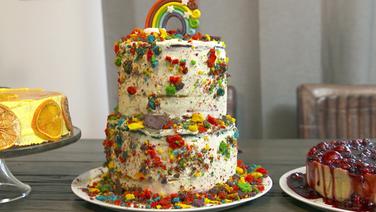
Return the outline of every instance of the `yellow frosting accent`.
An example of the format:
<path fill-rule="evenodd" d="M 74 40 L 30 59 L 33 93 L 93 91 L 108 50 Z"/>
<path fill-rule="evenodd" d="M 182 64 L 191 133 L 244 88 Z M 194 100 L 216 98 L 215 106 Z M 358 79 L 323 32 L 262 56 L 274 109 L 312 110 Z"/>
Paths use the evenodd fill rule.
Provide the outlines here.
<path fill-rule="evenodd" d="M 185 204 L 181 203 L 176 203 L 175 206 L 181 207 L 183 209 L 192 208 L 192 206 L 190 205 Z"/>
<path fill-rule="evenodd" d="M 42 89 L 19 88 L 11 89 L 4 88 L 0 88 L 0 104 L 5 105 L 15 113 L 21 124 L 21 134 L 20 139 L 16 142 L 15 146 L 23 146 L 35 144 L 40 144 L 46 142 L 46 140 L 37 136 L 32 128 L 32 122 L 34 114 L 39 105 L 43 103 L 44 101 L 49 99 L 54 101 L 61 107 L 61 100 L 64 96 L 63 94 L 56 92 L 46 91 Z M 70 132 L 66 127 L 63 118 L 62 123 L 63 128 L 62 132 L 62 136 L 66 135 Z"/>
<path fill-rule="evenodd" d="M 128 124 L 128 128 L 131 130 L 136 130 L 143 129 L 144 127 L 143 122 L 141 121 L 137 121 L 139 122 L 133 122 L 135 123 Z"/>
<path fill-rule="evenodd" d="M 192 119 L 190 119 L 194 122 L 203 122 L 205 120 L 202 114 L 198 113 L 194 113 L 193 115 L 192 113 Z"/>
<path fill-rule="evenodd" d="M 236 170 L 237 174 L 241 175 L 242 173 L 243 175 L 244 171 L 242 168 L 238 167 L 236 167 Z"/>
<path fill-rule="evenodd" d="M 252 176 L 257 179 L 258 178 L 264 177 L 263 176 L 263 174 L 259 172 L 252 172 L 251 175 Z"/>
<path fill-rule="evenodd" d="M 187 128 L 191 131 L 194 132 L 198 131 L 198 127 L 195 123 L 194 125 L 191 125 Z"/>
<path fill-rule="evenodd" d="M 126 193 L 125 198 L 127 201 L 132 200 L 136 199 L 135 198 L 135 195 L 133 194 L 127 194 Z"/>

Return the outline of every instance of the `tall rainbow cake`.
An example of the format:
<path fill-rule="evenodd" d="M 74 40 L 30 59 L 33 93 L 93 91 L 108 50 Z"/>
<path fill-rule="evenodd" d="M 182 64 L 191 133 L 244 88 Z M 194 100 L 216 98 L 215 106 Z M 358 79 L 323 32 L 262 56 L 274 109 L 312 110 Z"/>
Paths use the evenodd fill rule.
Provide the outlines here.
<path fill-rule="evenodd" d="M 106 158 L 105 166 L 108 170 L 102 182 L 89 186 L 89 195 L 101 194 L 98 199 L 107 201 L 109 191 L 125 196 L 125 200 L 114 204 L 130 204 L 132 200 L 146 203 L 153 208 L 169 208 L 173 204 L 175 208 L 185 208 L 189 204 L 199 207 L 207 203 L 221 204 L 219 196 L 226 202 L 254 195 L 263 190 L 261 182 L 266 175 L 266 170 L 257 166 L 250 168 L 237 160 L 238 147 L 237 143 L 238 133 L 234 118 L 226 114 L 228 65 L 224 43 L 213 37 L 196 32 L 201 14 L 194 0 L 186 1 L 158 0 L 151 9 L 147 18 L 145 29 L 135 29 L 127 36 L 115 43 L 115 63 L 118 68 L 118 87 L 119 103 L 114 113 L 110 114 L 107 121 L 106 138 L 103 144 L 105 148 Z M 175 17 L 181 21 L 183 28 L 171 32 L 165 29 L 168 19 Z M 179 196 L 179 201 L 174 200 L 179 194 L 192 195 L 192 201 Z M 209 198 L 205 192 L 212 191 L 216 187 L 218 191 Z"/>

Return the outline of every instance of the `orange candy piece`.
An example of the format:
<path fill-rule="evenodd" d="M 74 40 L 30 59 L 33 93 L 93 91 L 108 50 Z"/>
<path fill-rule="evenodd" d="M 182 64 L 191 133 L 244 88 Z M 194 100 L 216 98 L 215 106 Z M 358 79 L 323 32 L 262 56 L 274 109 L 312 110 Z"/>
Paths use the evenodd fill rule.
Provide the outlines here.
<path fill-rule="evenodd" d="M 58 140 L 61 136 L 62 134 L 63 122 L 61 110 L 59 106 L 55 101 L 51 100 L 46 100 L 37 108 L 34 114 L 33 120 L 32 123 L 32 127 L 35 133 L 40 137 L 44 139 L 54 141 Z"/>
<path fill-rule="evenodd" d="M 16 141 L 19 139 L 20 135 L 20 123 L 16 115 L 8 108 L 6 106 L 0 105 L 0 150 L 3 150 L 11 147 L 15 145 Z"/>

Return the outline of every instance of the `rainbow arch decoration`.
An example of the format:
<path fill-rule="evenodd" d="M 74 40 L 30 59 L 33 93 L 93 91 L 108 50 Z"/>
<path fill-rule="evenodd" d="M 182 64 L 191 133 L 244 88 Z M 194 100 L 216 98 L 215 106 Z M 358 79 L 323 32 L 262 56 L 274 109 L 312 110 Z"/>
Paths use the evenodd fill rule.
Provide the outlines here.
<path fill-rule="evenodd" d="M 145 28 L 166 28 L 167 24 L 170 19 L 174 17 L 178 19 L 181 24 L 181 29 L 177 29 L 177 33 L 184 35 L 186 34 L 193 35 L 196 33 L 200 23 L 199 19 L 201 16 L 201 12 L 198 8 L 195 0 L 157 0 L 156 2 L 149 11 L 145 23 Z"/>

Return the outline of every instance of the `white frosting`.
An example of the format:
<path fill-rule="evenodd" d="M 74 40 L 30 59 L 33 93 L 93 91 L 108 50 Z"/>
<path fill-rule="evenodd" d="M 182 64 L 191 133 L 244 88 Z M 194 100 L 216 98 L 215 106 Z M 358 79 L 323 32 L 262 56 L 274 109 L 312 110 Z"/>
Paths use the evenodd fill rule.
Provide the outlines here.
<path fill-rule="evenodd" d="M 144 189 L 148 189 L 154 192 L 165 194 L 176 193 L 181 190 L 207 191 L 212 188 L 215 184 L 227 181 L 235 172 L 237 161 L 237 148 L 236 139 L 233 144 L 228 144 L 229 156 L 227 157 L 220 153 L 219 148 L 221 142 L 227 143 L 229 138 L 233 138 L 237 128 L 233 128 L 228 130 L 223 130 L 217 133 L 211 134 L 204 134 L 184 137 L 185 143 L 195 150 L 190 155 L 186 156 L 187 164 L 184 169 L 180 172 L 173 171 L 168 174 L 169 169 L 177 166 L 178 162 L 176 159 L 170 160 L 172 150 L 166 141 L 166 137 L 156 138 L 140 133 L 128 132 L 122 132 L 122 138 L 124 142 L 122 146 L 122 153 L 128 151 L 126 161 L 121 162 L 115 155 L 114 150 L 111 154 L 115 162 L 115 172 L 111 176 L 115 182 L 119 180 L 123 188 L 140 187 Z M 149 144 L 155 146 L 155 149 L 163 164 L 166 165 L 167 171 L 159 167 L 149 169 L 149 173 L 145 175 L 145 180 L 136 179 L 140 172 L 140 168 L 146 159 L 151 159 L 144 149 L 142 151 L 140 145 L 148 141 Z M 203 161 L 200 163 L 195 162 L 190 162 L 191 158 L 196 158 L 198 153 L 202 152 L 203 148 L 209 150 L 203 154 Z M 196 176 L 192 173 L 195 166 L 197 172 L 203 173 L 202 175 Z M 161 183 L 161 176 L 165 176 L 168 183 Z M 129 151 L 132 145 L 136 145 L 133 151 Z M 203 168 L 207 163 L 207 169 Z M 179 177 L 175 176 L 179 173 Z"/>
<path fill-rule="evenodd" d="M 119 113 L 130 117 L 139 114 L 165 114 L 171 117 L 181 117 L 188 114 L 197 113 L 219 117 L 227 113 L 227 80 L 225 71 L 227 64 L 224 42 L 210 41 L 169 39 L 155 42 L 155 46 L 159 47 L 160 54 L 153 53 L 158 65 L 152 68 L 152 61 L 147 59 L 147 51 L 156 48 L 149 43 L 137 40 L 137 33 L 129 36 L 130 40 L 124 41 L 119 44 L 119 50 L 116 61 L 119 66 Z M 201 191 L 207 191 L 217 184 L 225 182 L 235 173 L 237 162 L 237 129 L 233 126 L 213 132 L 200 133 L 187 135 L 187 130 L 173 130 L 151 131 L 144 129 L 137 132 L 128 130 L 121 124 L 115 124 L 120 120 L 108 121 L 107 136 L 107 141 L 114 142 L 111 146 L 106 146 L 106 156 L 110 175 L 113 181 L 124 189 L 139 187 L 150 190 L 155 193 L 166 194 L 176 193 L 182 190 Z M 180 76 L 184 87 L 171 96 L 167 96 L 166 87 L 173 86 L 169 80 L 171 76 Z M 178 134 L 183 136 L 185 145 L 175 149 L 170 146 L 165 137 Z M 166 57 L 170 57 L 172 60 L 185 61 L 186 73 L 181 69 L 179 64 L 175 65 L 166 61 Z M 213 54 L 214 49 L 217 68 L 211 70 L 208 66 L 209 55 Z M 149 28 L 140 33 L 148 35 L 155 33 L 167 33 L 155 28 Z M 157 107 L 153 108 L 148 107 L 152 94 Z M 145 47 L 143 56 L 138 58 L 136 53 L 141 49 L 138 47 Z M 136 88 L 136 93 L 128 93 L 128 87 Z"/>
<path fill-rule="evenodd" d="M 226 108 L 226 95 L 215 97 L 218 83 L 215 76 L 209 74 L 210 70 L 207 64 L 209 50 L 215 47 L 217 59 L 224 61 L 226 60 L 226 55 L 223 42 L 213 41 L 207 42 L 194 40 L 189 42 L 184 40 L 172 39 L 156 43 L 162 50 L 160 55 L 156 57 L 159 63 L 157 67 L 153 68 L 150 65 L 145 56 L 137 62 L 133 62 L 133 70 L 138 70 L 139 73 L 126 74 L 123 67 L 119 67 L 119 76 L 124 82 L 119 85 L 119 112 L 128 115 L 132 115 L 142 113 L 150 113 L 147 108 L 148 96 L 152 94 L 156 94 L 161 106 L 151 113 L 168 113 L 171 116 L 179 117 L 193 111 L 216 116 L 225 115 L 227 111 Z M 166 96 L 165 88 L 170 85 L 169 76 L 180 75 L 184 84 L 184 88 L 176 92 L 175 96 Z M 189 72 L 186 75 L 179 73 L 179 65 L 175 65 L 173 69 L 169 69 L 170 65 L 165 60 L 166 56 L 170 56 L 173 59 L 186 60 L 186 66 Z M 137 93 L 134 95 L 129 95 L 126 89 L 130 86 L 137 87 Z M 227 90 L 227 80 L 224 76 L 221 83 L 225 93 Z M 123 62 L 130 58 L 130 53 L 126 53 L 122 59 Z M 127 43 L 122 43 L 120 48 L 126 48 Z M 191 64 L 191 61 L 196 61 L 195 65 Z M 171 47 L 178 44 L 181 47 Z M 187 45 L 192 47 L 183 47 Z"/>

